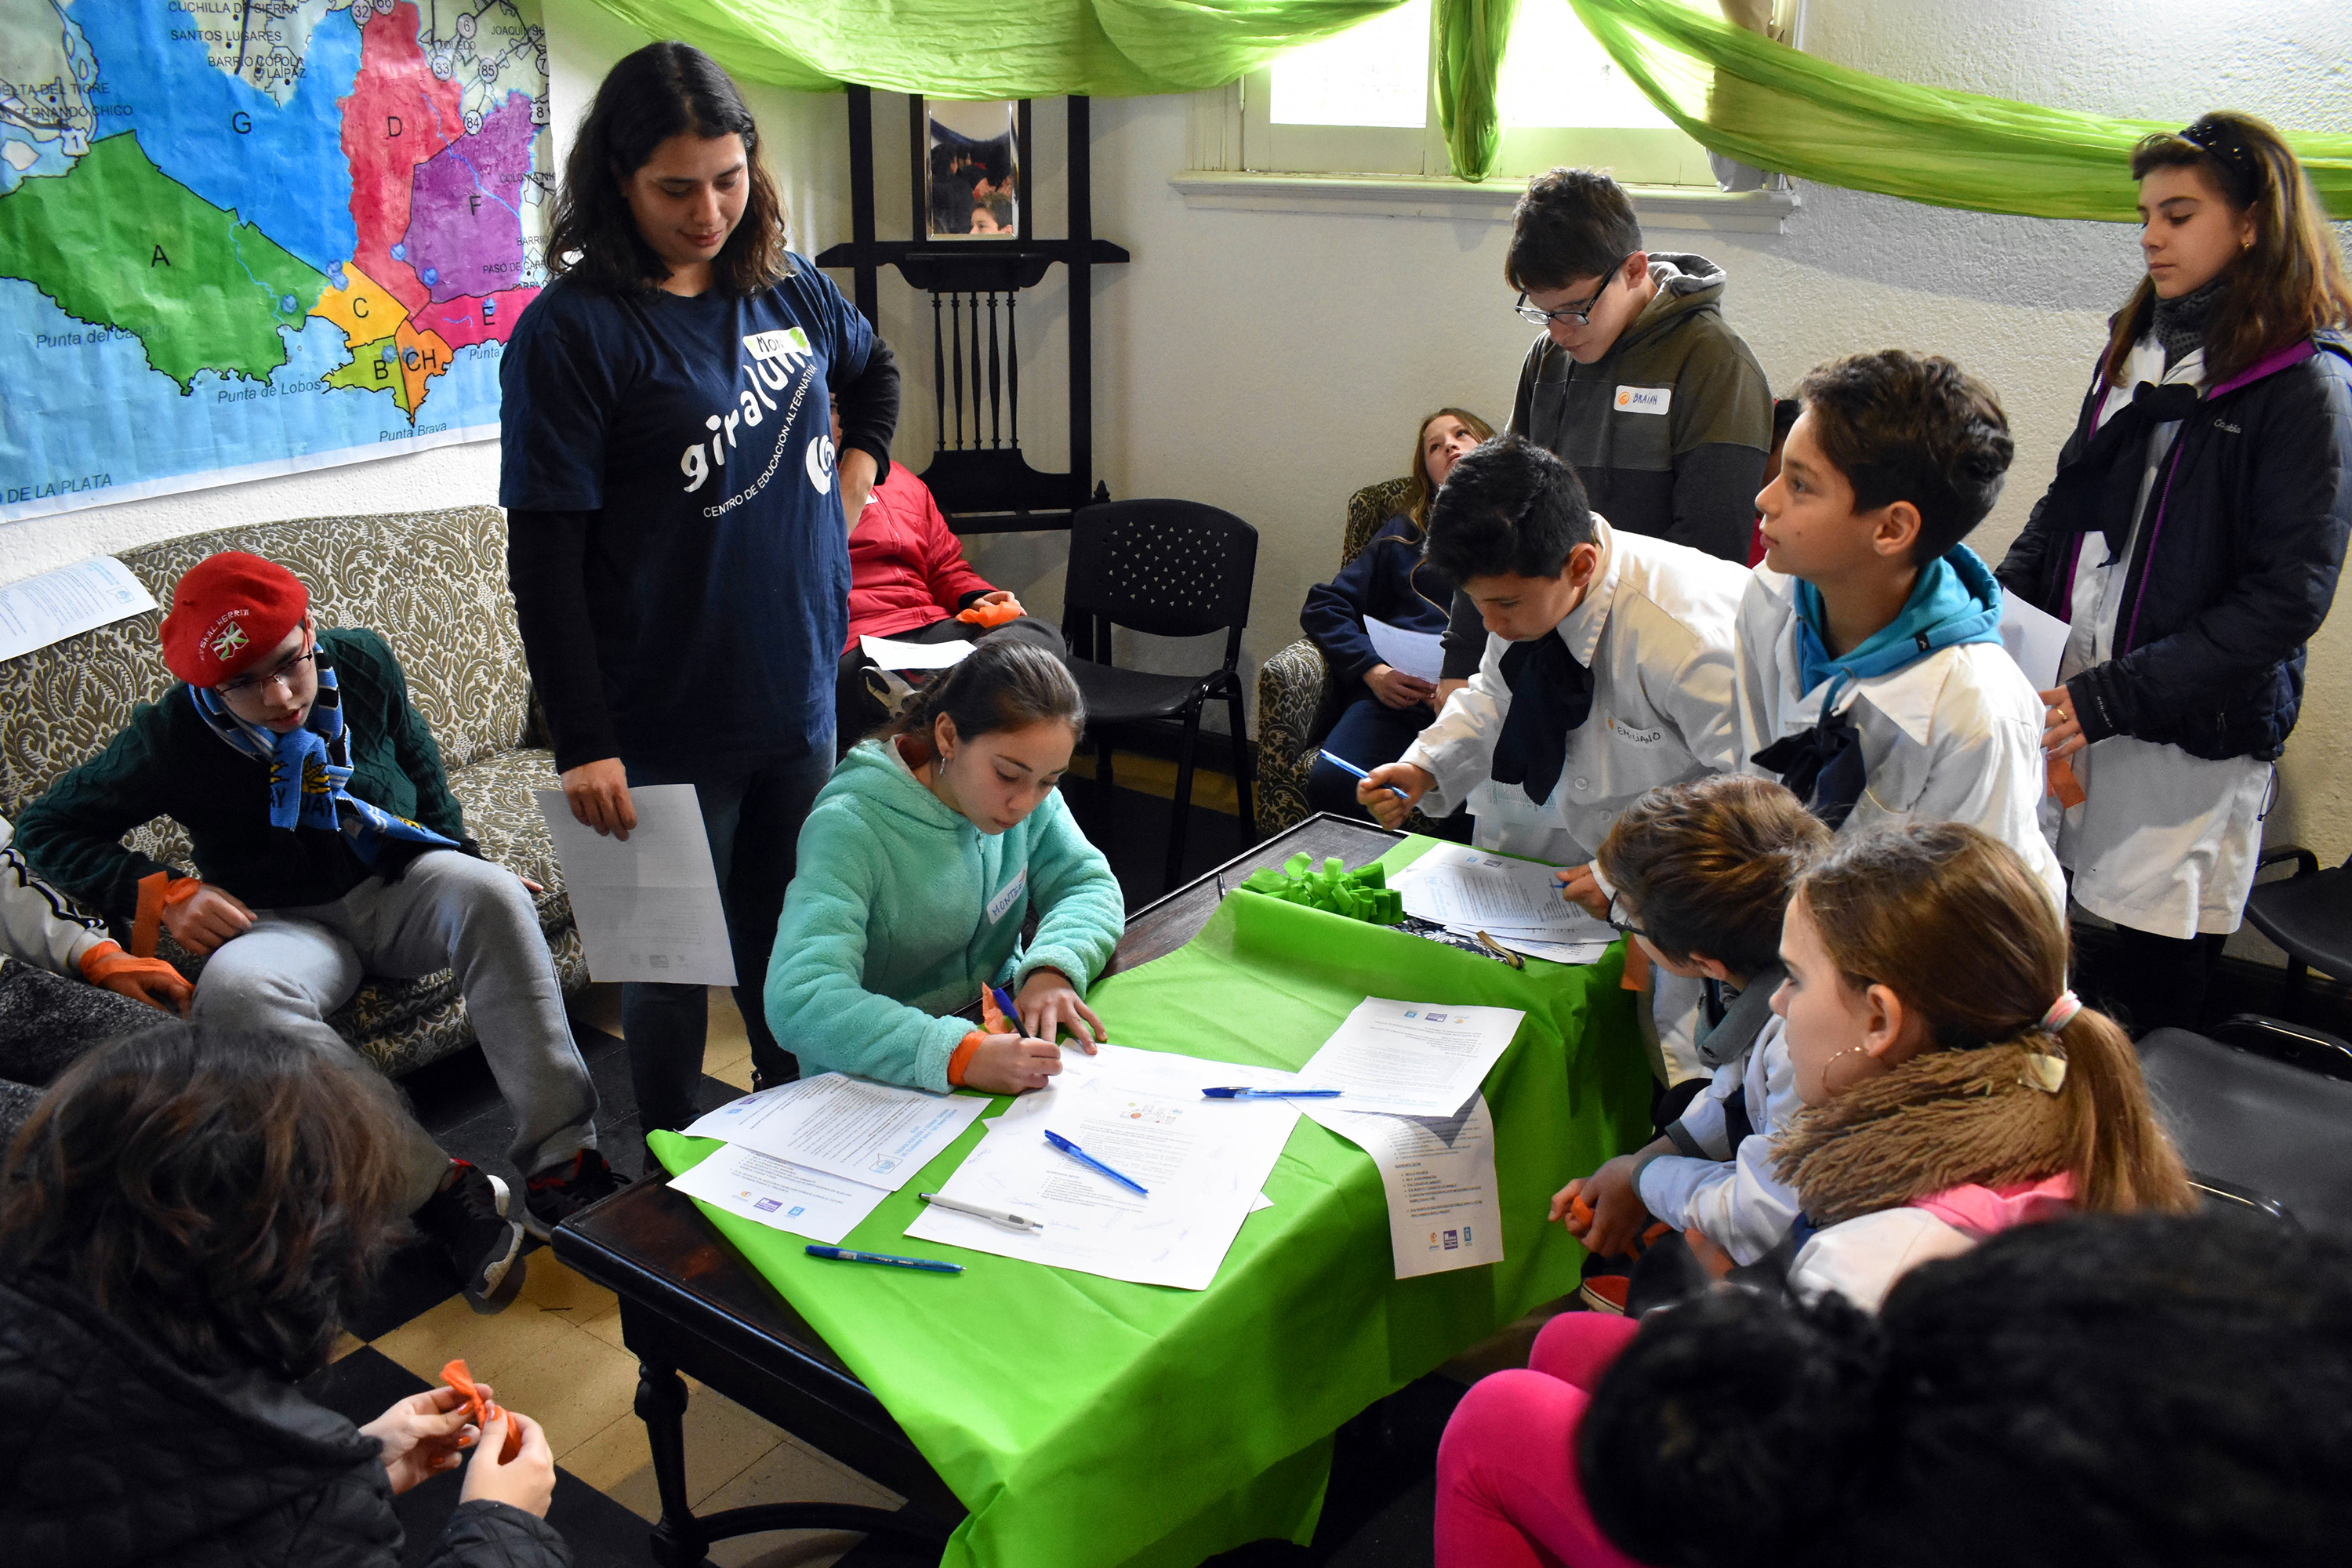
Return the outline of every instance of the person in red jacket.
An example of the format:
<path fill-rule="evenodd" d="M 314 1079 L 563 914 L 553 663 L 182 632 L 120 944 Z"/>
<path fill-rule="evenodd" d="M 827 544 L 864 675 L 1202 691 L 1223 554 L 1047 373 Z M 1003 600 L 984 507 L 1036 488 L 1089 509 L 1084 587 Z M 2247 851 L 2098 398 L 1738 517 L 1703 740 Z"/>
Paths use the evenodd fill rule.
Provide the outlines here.
<path fill-rule="evenodd" d="M 850 532 L 849 632 L 842 652 L 836 688 L 836 742 L 841 752 L 888 720 L 906 693 L 861 647 L 861 639 L 869 636 L 919 644 L 1016 637 L 1066 658 L 1065 641 L 1056 625 L 1027 615 L 1012 591 L 994 588 L 971 567 L 926 484 L 910 470 L 894 462 L 886 477 L 874 486 Z"/>

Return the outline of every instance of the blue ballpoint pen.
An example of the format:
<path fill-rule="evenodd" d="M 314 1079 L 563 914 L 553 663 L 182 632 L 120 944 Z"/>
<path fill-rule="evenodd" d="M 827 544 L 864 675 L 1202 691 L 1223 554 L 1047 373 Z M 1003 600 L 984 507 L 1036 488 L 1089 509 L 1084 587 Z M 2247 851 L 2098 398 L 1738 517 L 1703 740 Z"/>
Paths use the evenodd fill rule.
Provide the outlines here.
<path fill-rule="evenodd" d="M 1328 1089 L 1271 1089 L 1244 1087 L 1216 1087 L 1202 1089 L 1204 1097 L 1226 1100 L 1322 1098 L 1339 1098 L 1345 1091 Z"/>
<path fill-rule="evenodd" d="M 964 1266 L 940 1260 L 866 1252 L 830 1246 L 812 1244 L 803 1248 L 808 1256 L 835 1260 L 881 1265 L 929 1272 L 960 1273 L 964 1271 Z"/>
<path fill-rule="evenodd" d="M 1368 772 L 1326 749 L 1319 752 L 1321 758 L 1330 763 L 1346 773 L 1361 780 L 1369 780 L 1370 775 Z M 1381 785 L 1399 798 L 1412 804 L 1411 797 L 1394 784 Z"/>
<path fill-rule="evenodd" d="M 1044 1135 L 1053 1146 L 1139 1194 L 1149 1196 L 1148 1190 L 1144 1186 L 1087 1153 L 1073 1142 L 1049 1130 L 1045 1130 Z"/>

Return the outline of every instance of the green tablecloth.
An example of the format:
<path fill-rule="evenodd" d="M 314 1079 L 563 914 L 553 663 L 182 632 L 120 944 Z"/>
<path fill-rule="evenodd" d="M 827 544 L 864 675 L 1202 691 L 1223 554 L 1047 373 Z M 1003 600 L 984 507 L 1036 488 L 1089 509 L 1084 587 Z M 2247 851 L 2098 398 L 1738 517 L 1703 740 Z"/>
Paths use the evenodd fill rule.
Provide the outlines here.
<path fill-rule="evenodd" d="M 1090 1000 L 1120 1045 L 1296 1069 L 1366 995 L 1522 1008 L 1528 1016 L 1485 1085 L 1494 1119 L 1507 1260 L 1497 1265 L 1395 1280 L 1382 1185 L 1369 1156 L 1302 1116 L 1265 1189 L 1275 1205 L 1248 1217 L 1209 1291 L 1139 1285 L 903 1238 L 906 1227 L 982 1134 L 977 1124 L 850 1235 L 845 1246 L 952 1257 L 969 1270 L 953 1278 L 809 1259 L 801 1238 L 703 1206 L 703 1213 L 792 1303 L 884 1405 L 969 1510 L 943 1563 L 1033 1568 L 1189 1563 L 1256 1538 L 1309 1539 L 1321 1505 L 1332 1433 L 1346 1420 L 1533 1307 L 1575 1289 L 1582 1249 L 1544 1216 L 1551 1192 L 1647 1136 L 1651 1078 L 1618 948 L 1599 964 L 1574 969 L 1531 960 L 1525 971 L 1396 931 L 1237 890 L 1181 951 L 1102 982 Z M 673 1171 L 688 1169 L 719 1144 L 656 1133 L 655 1150 Z M 1393 869 L 1432 845 L 1414 837 L 1382 858 Z"/>

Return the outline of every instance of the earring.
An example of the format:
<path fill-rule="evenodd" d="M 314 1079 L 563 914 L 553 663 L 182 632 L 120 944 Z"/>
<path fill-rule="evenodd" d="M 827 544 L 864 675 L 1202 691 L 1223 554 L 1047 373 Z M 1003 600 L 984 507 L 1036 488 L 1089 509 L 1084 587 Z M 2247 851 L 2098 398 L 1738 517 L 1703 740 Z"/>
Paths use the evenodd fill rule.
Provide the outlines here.
<path fill-rule="evenodd" d="M 1831 1071 L 1836 1062 L 1847 1055 L 1867 1052 L 1865 1047 L 1859 1045 L 1847 1047 L 1835 1054 L 1823 1064 L 1822 1081 L 1825 1086 L 1830 1082 Z"/>

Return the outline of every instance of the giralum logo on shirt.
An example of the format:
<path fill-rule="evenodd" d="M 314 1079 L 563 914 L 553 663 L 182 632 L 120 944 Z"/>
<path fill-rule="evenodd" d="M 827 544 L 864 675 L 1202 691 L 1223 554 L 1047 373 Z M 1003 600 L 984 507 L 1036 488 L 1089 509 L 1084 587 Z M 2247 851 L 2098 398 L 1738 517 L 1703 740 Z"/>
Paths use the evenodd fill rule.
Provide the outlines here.
<path fill-rule="evenodd" d="M 738 391 L 736 406 L 709 415 L 704 423 L 709 435 L 685 448 L 679 460 L 687 494 L 699 489 L 748 431 L 758 429 L 771 416 L 780 417 L 776 453 L 781 457 L 783 435 L 788 432 L 814 375 L 814 357 L 804 329 L 795 327 L 752 333 L 740 340 L 750 357 L 739 366 L 749 385 Z M 822 434 L 810 444 L 811 479 L 821 493 L 830 486 L 831 440 Z M 757 482 L 727 504 L 730 505 L 762 489 L 777 466 L 773 457 Z M 816 482 L 818 442 L 824 446 L 825 481 Z M 781 406 L 773 394 L 782 394 L 799 377 L 788 404 Z"/>

